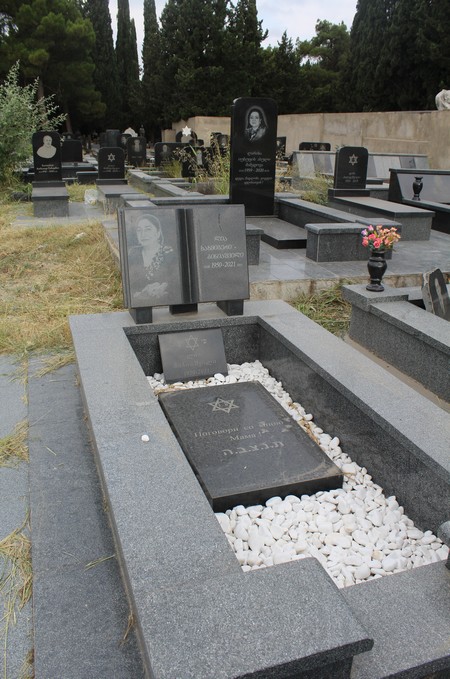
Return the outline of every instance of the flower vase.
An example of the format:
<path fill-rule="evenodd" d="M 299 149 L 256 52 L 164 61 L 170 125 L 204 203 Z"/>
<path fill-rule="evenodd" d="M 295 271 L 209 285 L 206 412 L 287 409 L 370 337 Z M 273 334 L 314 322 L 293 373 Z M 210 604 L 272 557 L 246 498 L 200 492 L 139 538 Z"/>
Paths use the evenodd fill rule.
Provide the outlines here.
<path fill-rule="evenodd" d="M 382 278 L 386 270 L 387 266 L 385 258 L 385 249 L 373 249 L 368 260 L 368 265 L 367 263 L 370 279 L 370 284 L 365 287 L 368 291 L 380 292 L 384 290 L 384 287 L 381 283 Z"/>

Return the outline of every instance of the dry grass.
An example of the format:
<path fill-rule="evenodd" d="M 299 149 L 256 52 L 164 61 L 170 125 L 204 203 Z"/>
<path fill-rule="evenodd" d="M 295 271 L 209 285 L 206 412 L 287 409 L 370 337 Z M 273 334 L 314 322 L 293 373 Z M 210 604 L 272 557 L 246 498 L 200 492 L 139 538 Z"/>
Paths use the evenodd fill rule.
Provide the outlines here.
<path fill-rule="evenodd" d="M 28 422 L 25 420 L 16 425 L 14 431 L 10 434 L 0 439 L 0 466 L 7 467 L 15 466 L 21 461 L 28 461 L 28 446 L 27 442 L 28 430 Z"/>
<path fill-rule="evenodd" d="M 342 336 L 346 334 L 349 326 L 351 311 L 351 304 L 342 298 L 342 285 L 351 281 L 346 281 L 336 285 L 329 289 L 318 292 L 312 295 L 303 295 L 291 304 L 298 310 L 322 326 L 330 332 L 338 336 Z"/>
<path fill-rule="evenodd" d="M 22 526 L 0 541 L 0 561 L 3 565 L 0 575 L 0 596 L 3 601 L 4 612 L 1 619 L 0 636 L 2 640 L 2 678 L 7 679 L 8 675 L 7 658 L 7 653 L 9 629 L 12 625 L 16 624 L 18 611 L 31 599 L 32 589 L 31 543 L 24 531 L 27 527 L 29 517 L 27 516 Z M 22 676 L 29 676 L 29 669 L 24 666 L 22 672 Z"/>
<path fill-rule="evenodd" d="M 102 225 L 98 222 L 80 226 L 14 229 L 2 220 L 0 224 L 0 237 L 2 245 L 0 257 L 0 353 L 26 354 L 31 351 L 62 352 L 71 350 L 71 340 L 67 317 L 72 314 L 100 313 L 122 308 L 122 297 L 120 275 L 105 241 Z"/>

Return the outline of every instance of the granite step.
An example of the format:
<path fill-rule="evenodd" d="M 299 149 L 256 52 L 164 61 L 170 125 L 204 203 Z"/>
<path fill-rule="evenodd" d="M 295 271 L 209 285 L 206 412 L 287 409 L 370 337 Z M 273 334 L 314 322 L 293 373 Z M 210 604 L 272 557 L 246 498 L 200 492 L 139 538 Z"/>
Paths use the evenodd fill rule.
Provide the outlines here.
<path fill-rule="evenodd" d="M 307 236 L 307 231 L 303 228 L 292 224 L 276 217 L 262 217 L 247 217 L 247 226 L 254 226 L 262 229 L 263 233 L 261 236 L 261 240 L 278 249 L 302 249 L 306 248 Z"/>

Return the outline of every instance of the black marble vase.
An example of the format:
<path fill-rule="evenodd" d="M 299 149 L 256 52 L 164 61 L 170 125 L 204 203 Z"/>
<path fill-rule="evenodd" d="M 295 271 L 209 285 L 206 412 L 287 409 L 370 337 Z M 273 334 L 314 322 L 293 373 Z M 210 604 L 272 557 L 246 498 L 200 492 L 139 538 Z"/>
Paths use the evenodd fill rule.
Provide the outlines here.
<path fill-rule="evenodd" d="M 380 292 L 384 290 L 384 287 L 381 283 L 382 278 L 386 270 L 387 266 L 385 258 L 385 249 L 375 249 L 371 251 L 367 264 L 370 278 L 370 283 L 366 287 L 367 290 L 376 292 Z"/>

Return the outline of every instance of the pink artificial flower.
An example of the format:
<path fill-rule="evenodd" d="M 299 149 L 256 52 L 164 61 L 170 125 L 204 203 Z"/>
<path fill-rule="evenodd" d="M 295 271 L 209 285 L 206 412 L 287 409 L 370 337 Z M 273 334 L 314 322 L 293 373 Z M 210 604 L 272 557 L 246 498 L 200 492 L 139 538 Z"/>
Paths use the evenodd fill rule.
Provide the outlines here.
<path fill-rule="evenodd" d="M 379 248 L 380 248 L 382 244 L 382 240 L 380 238 L 376 238 L 373 242 L 373 247 L 378 249 Z"/>
<path fill-rule="evenodd" d="M 365 247 L 367 247 L 369 243 L 369 241 L 367 237 L 364 237 L 362 241 L 362 245 Z"/>
<path fill-rule="evenodd" d="M 369 240 L 372 241 L 376 238 L 375 234 L 371 233 L 368 237 Z"/>

